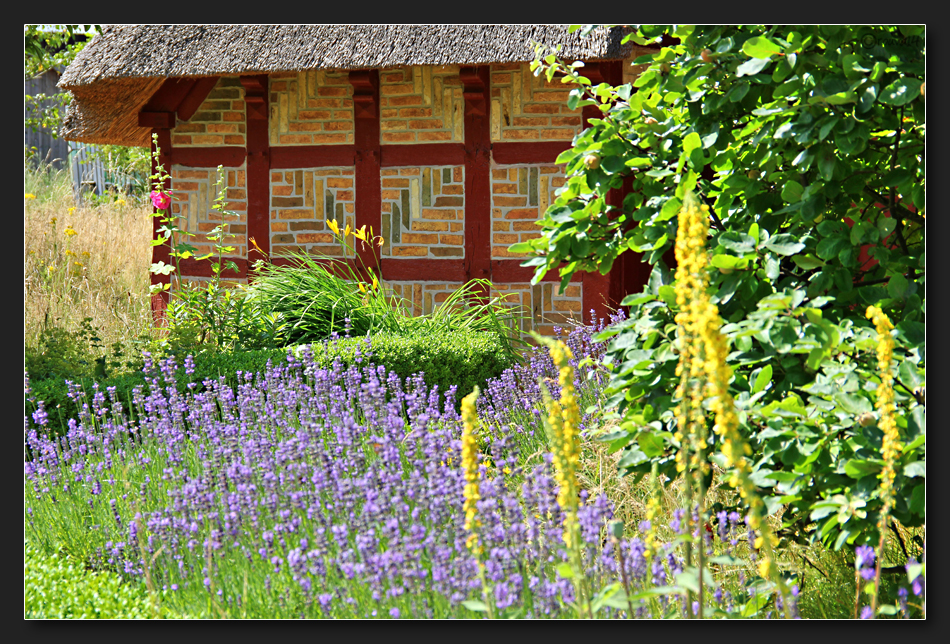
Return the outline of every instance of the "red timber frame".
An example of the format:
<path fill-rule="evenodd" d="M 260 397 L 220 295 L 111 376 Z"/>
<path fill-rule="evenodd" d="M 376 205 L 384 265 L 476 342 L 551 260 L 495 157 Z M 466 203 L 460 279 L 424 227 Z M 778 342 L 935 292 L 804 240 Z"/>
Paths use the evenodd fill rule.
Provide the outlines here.
<path fill-rule="evenodd" d="M 270 224 L 270 170 L 331 166 L 355 166 L 355 225 L 381 231 L 381 168 L 414 165 L 465 165 L 465 229 L 464 259 L 410 259 L 382 258 L 376 245 L 358 250 L 360 262 L 351 261 L 353 268 L 380 266 L 383 280 L 460 282 L 483 277 L 495 283 L 528 283 L 534 275 L 533 268 L 520 266 L 522 259 L 491 259 L 491 160 L 501 164 L 553 163 L 559 154 L 570 147 L 570 142 L 493 142 L 490 136 L 490 66 L 461 66 L 460 71 L 464 101 L 464 143 L 380 144 L 379 72 L 375 70 L 350 71 L 349 81 L 353 88 L 354 122 L 354 145 L 269 146 L 267 74 L 239 77 L 245 90 L 246 116 L 246 148 L 231 146 L 172 149 L 170 133 L 177 119 L 189 120 L 217 82 L 217 77 L 194 79 L 168 79 L 140 112 L 139 124 L 157 133 L 161 152 L 160 162 L 169 173 L 172 163 L 193 167 L 239 166 L 246 158 L 247 234 L 264 252 L 269 252 Z M 571 281 L 583 284 L 582 307 L 585 321 L 592 310 L 598 318 L 607 318 L 610 308 L 617 308 L 625 294 L 636 291 L 647 282 L 649 268 L 637 254 L 622 253 L 608 274 L 580 272 Z M 622 83 L 622 60 L 587 64 L 583 70 L 593 83 L 607 82 L 615 85 Z M 247 278 L 248 268 L 261 254 L 248 242 L 248 257 L 234 257 L 240 272 L 226 277 Z M 211 276 L 209 263 L 191 261 L 180 262 L 183 276 Z M 612 189 L 607 200 L 608 206 L 619 209 L 627 189 Z M 153 297 L 153 312 L 158 320 L 168 301 L 168 293 Z M 601 113 L 594 106 L 583 108 L 583 128 Z M 167 246 L 154 247 L 153 262 L 170 260 Z M 558 271 L 550 271 L 542 281 L 560 282 Z M 152 276 L 152 283 L 169 282 L 168 276 Z M 274 258 L 276 264 L 288 263 L 285 258 Z"/>

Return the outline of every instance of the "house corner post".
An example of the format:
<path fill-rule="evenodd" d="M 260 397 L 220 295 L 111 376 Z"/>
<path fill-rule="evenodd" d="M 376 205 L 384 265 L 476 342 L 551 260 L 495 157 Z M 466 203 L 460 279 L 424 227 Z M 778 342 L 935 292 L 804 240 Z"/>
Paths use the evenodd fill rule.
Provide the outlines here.
<path fill-rule="evenodd" d="M 382 190 L 381 186 L 380 119 L 379 72 L 374 69 L 349 72 L 348 79 L 353 88 L 355 163 L 354 179 L 355 201 L 355 225 L 357 229 L 365 226 L 376 234 L 381 234 Z M 381 266 L 379 248 L 374 244 L 358 244 L 356 251 L 359 260 L 354 267 L 363 279 L 371 279 L 366 273 L 371 267 Z"/>
<path fill-rule="evenodd" d="M 247 249 L 248 279 L 251 280 L 251 267 L 256 260 L 261 259 L 266 260 L 270 252 L 270 155 L 268 125 L 268 78 L 266 74 L 241 76 L 240 80 L 245 92 L 246 120 L 246 178 L 247 200 Z M 255 248 L 255 244 L 266 254 L 262 254 Z"/>
<path fill-rule="evenodd" d="M 466 279 L 491 279 L 491 178 L 490 173 L 491 151 L 491 137 L 489 111 L 490 101 L 490 66 L 485 65 L 472 67 L 461 67 L 459 75 L 463 85 L 464 113 L 465 186 L 464 263 Z M 485 291 L 482 296 L 490 296 Z"/>

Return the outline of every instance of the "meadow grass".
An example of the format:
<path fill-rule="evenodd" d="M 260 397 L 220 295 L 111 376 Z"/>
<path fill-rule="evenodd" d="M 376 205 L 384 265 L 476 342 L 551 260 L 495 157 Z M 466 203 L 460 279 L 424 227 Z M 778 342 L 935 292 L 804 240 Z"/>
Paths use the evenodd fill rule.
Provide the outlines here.
<path fill-rule="evenodd" d="M 115 358 L 113 347 L 118 347 L 127 359 L 136 351 L 135 339 L 148 334 L 152 323 L 148 291 L 151 248 L 148 244 L 152 226 L 151 208 L 130 196 L 85 203 L 77 206 L 73 199 L 68 173 L 51 171 L 26 171 L 25 197 L 24 220 L 24 341 L 27 354 L 62 351 L 67 344 L 78 354 L 93 354 L 89 362 L 104 355 Z"/>

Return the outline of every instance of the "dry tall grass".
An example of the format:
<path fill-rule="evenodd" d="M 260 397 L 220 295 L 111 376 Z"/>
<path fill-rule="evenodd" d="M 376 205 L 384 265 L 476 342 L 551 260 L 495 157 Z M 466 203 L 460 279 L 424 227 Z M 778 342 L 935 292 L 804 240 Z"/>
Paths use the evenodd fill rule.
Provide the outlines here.
<path fill-rule="evenodd" d="M 148 288 L 151 253 L 151 208 L 143 201 L 136 203 L 132 197 L 97 204 L 89 203 L 77 207 L 73 199 L 68 173 L 35 171 L 28 168 L 25 173 L 24 242 L 24 347 L 35 347 L 46 328 L 53 326 L 69 331 L 77 331 L 85 318 L 89 318 L 105 348 L 118 341 L 129 348 L 131 340 L 148 331 L 151 325 Z"/>

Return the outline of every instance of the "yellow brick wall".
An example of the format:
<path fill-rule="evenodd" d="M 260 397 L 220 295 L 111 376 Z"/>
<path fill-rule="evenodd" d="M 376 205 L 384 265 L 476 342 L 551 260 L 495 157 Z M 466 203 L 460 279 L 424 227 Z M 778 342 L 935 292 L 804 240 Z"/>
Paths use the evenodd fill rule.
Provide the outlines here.
<path fill-rule="evenodd" d="M 270 176 L 271 195 L 270 200 L 271 253 L 275 256 L 287 255 L 293 252 L 317 253 L 335 257 L 353 254 L 342 250 L 339 241 L 325 224 L 327 219 L 334 219 L 342 232 L 348 226 L 355 229 L 354 167 L 339 168 L 314 168 L 291 170 L 272 170 Z M 349 242 L 353 244 L 353 238 L 349 236 Z"/>
<path fill-rule="evenodd" d="M 225 209 L 235 212 L 237 217 L 223 216 L 211 209 L 218 194 L 216 184 L 219 178 L 217 168 L 191 168 L 173 164 L 171 171 L 173 195 L 171 213 L 179 217 L 179 227 L 196 235 L 185 241 L 198 248 L 197 255 L 213 252 L 213 243 L 207 239 L 207 234 L 223 222 L 229 223 L 228 231 L 238 236 L 222 240 L 224 244 L 235 247 L 232 256 L 247 256 L 247 203 L 245 166 L 234 168 L 223 168 L 226 182 Z"/>
<path fill-rule="evenodd" d="M 348 73 L 321 70 L 302 72 L 286 72 L 270 74 L 269 79 L 269 133 L 271 146 L 296 145 L 352 144 L 354 140 L 353 91 L 348 79 Z"/>
<path fill-rule="evenodd" d="M 404 144 L 442 142 L 460 142 L 464 140 L 463 124 L 464 106 L 461 83 L 458 74 L 458 66 L 422 66 L 404 67 L 379 71 L 381 144 L 398 143 Z"/>
<path fill-rule="evenodd" d="M 535 77 L 527 63 L 512 63 L 492 65 L 491 78 L 491 141 L 547 141 L 558 140 L 569 141 L 580 131 L 582 122 L 581 109 L 569 110 L 566 104 L 570 88 L 556 79 L 549 84 L 543 74 Z"/>
<path fill-rule="evenodd" d="M 383 256 L 402 257 L 464 258 L 464 168 L 460 166 L 427 166 L 406 168 L 385 168 L 381 170 L 382 222 L 382 235 L 385 241 L 382 251 Z"/>
<path fill-rule="evenodd" d="M 525 257 L 525 254 L 512 253 L 507 249 L 511 244 L 539 237 L 540 229 L 536 223 L 556 197 L 555 191 L 566 183 L 563 166 L 551 164 L 501 165 L 493 164 L 491 171 L 492 199 L 492 259 Z"/>

